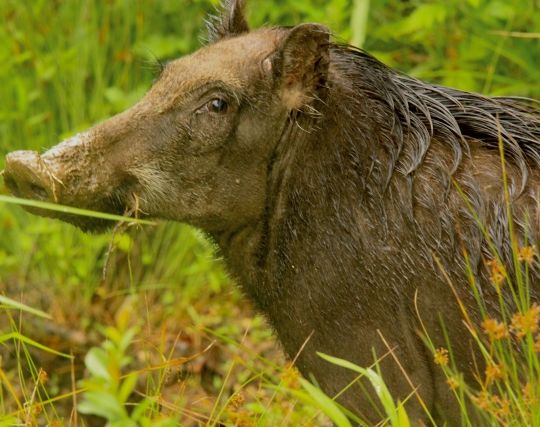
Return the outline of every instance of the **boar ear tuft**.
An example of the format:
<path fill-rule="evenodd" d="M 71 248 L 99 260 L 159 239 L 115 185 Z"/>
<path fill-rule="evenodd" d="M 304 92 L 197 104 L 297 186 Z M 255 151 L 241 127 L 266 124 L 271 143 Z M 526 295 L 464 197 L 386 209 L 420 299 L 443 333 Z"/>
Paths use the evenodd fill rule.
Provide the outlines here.
<path fill-rule="evenodd" d="M 217 16 L 211 16 L 206 20 L 206 24 L 208 32 L 208 38 L 211 43 L 227 37 L 238 35 L 249 32 L 249 27 L 244 12 L 246 0 L 222 0 Z"/>
<path fill-rule="evenodd" d="M 325 89 L 328 76 L 330 37 L 330 32 L 328 28 L 319 24 L 301 24 L 291 29 L 289 33 L 284 39 L 279 57 L 280 62 L 279 66 L 281 73 L 281 90 L 282 98 L 287 107 L 292 110 L 299 110 L 312 103 L 315 99 L 320 98 Z"/>

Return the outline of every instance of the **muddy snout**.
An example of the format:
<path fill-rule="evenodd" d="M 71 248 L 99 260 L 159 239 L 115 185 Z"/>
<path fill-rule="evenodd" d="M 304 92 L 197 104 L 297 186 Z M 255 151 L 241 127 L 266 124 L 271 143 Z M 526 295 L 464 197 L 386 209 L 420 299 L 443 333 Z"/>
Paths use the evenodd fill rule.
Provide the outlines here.
<path fill-rule="evenodd" d="M 46 164 L 38 153 L 34 151 L 15 151 L 7 155 L 5 164 L 4 177 L 5 183 L 7 187 L 15 196 L 23 198 L 54 202 L 58 202 L 58 192 L 61 181 L 55 182 L 55 178 L 52 172 L 48 168 Z"/>
<path fill-rule="evenodd" d="M 22 198 L 55 203 L 86 209 L 117 214 L 122 214 L 126 209 L 120 195 L 108 198 L 104 187 L 111 185 L 109 180 L 102 178 L 110 175 L 102 173 L 101 180 L 99 174 L 95 173 L 95 169 L 80 167 L 82 160 L 79 152 L 73 148 L 73 141 L 68 141 L 58 145 L 49 150 L 42 155 L 34 151 L 17 151 L 7 154 L 5 161 L 5 167 L 3 177 L 7 188 L 13 195 Z M 85 231 L 103 231 L 112 226 L 113 222 L 89 216 L 84 216 L 33 206 L 22 206 L 25 210 L 37 215 L 59 219 L 75 225 Z"/>

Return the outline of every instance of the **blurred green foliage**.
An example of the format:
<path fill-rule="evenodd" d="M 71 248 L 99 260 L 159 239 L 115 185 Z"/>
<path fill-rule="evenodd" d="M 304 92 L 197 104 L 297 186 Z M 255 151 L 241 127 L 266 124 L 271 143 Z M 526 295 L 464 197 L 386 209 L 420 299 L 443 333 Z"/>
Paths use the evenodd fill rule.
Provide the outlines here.
<path fill-rule="evenodd" d="M 217 6 L 217 0 L 0 0 L 0 171 L 7 152 L 18 149 L 42 150 L 75 133 L 128 107 L 137 101 L 151 85 L 157 73 L 157 63 L 190 53 L 203 44 L 205 16 Z M 364 41 L 362 47 L 389 65 L 423 79 L 491 95 L 507 94 L 540 98 L 540 1 L 536 0 L 366 0 L 251 0 L 248 4 L 249 20 L 253 27 L 265 25 L 294 25 L 301 22 L 314 21 L 329 25 L 339 42 Z M 66 224 L 25 214 L 21 208 L 0 204 L 0 292 L 13 295 L 39 293 L 31 302 L 34 307 L 47 309 L 56 304 L 84 325 L 88 321 L 84 314 L 102 287 L 101 274 L 106 262 L 111 236 L 88 236 Z M 193 307 L 196 301 L 224 306 L 218 316 L 225 317 L 231 300 L 238 302 L 238 294 L 223 291 L 232 289 L 221 265 L 213 256 L 213 249 L 199 232 L 183 225 L 167 224 L 137 232 L 124 232 L 112 239 L 116 265 L 125 266 L 125 273 L 112 271 L 112 291 L 128 293 L 134 289 L 161 289 L 161 304 L 171 312 L 186 310 L 194 322 L 205 322 Z M 243 329 L 230 319 L 227 331 L 240 336 Z M 355 27 L 365 21 L 366 28 Z"/>

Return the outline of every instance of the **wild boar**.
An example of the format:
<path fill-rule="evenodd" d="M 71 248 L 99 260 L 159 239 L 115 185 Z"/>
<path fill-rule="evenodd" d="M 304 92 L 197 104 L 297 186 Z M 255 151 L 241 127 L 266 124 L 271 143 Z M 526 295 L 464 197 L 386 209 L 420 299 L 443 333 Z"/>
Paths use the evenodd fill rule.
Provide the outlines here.
<path fill-rule="evenodd" d="M 42 153 L 20 150 L 6 155 L 5 184 L 15 195 L 115 213 L 137 210 L 144 215 L 189 223 L 204 230 L 218 246 L 232 275 L 250 300 L 266 316 L 287 353 L 306 377 L 313 379 L 330 395 L 338 394 L 354 377 L 353 373 L 322 360 L 315 352 L 322 352 L 366 366 L 392 349 L 408 377 L 391 356 L 380 362 L 384 378 L 395 398 L 405 399 L 415 388 L 436 419 L 459 424 L 459 410 L 442 373 L 419 335 L 421 319 L 435 346 L 445 346 L 444 327 L 450 340 L 457 366 L 469 379 L 474 374 L 472 342 L 444 271 L 475 323 L 481 319 L 466 272 L 465 252 L 488 308 L 497 316 L 497 295 L 485 267 L 489 236 L 504 262 L 512 259 L 499 146 L 503 144 L 516 237 L 520 243 L 535 244 L 538 240 L 540 140 L 540 112 L 530 103 L 512 98 L 492 98 L 426 83 L 396 72 L 363 51 L 331 41 L 329 29 L 317 23 L 250 31 L 243 12 L 243 1 L 232 0 L 225 3 L 220 17 L 209 20 L 210 43 L 191 55 L 169 63 L 144 98 L 128 110 Z M 358 382 L 339 397 L 340 403 L 374 423 L 383 417 L 378 407 L 362 392 Z M 105 230 L 111 222 L 40 211 L 91 231 Z M 405 406 L 415 423 L 427 417 L 415 396 Z M 538 276 L 533 268 L 532 298 L 538 297 Z M 486 225 L 487 236 L 478 223 Z"/>

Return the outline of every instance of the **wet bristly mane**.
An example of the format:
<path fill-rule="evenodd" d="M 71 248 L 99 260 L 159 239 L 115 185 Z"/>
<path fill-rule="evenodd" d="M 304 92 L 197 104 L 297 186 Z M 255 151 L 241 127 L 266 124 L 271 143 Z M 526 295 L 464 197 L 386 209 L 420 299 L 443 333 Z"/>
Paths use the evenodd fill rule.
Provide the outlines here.
<path fill-rule="evenodd" d="M 501 140 L 506 154 L 519 168 L 521 176 L 521 186 L 515 190 L 520 194 L 527 181 L 529 168 L 540 168 L 540 103 L 531 99 L 515 97 L 490 97 L 425 82 L 400 73 L 386 66 L 365 52 L 350 46 L 333 44 L 331 48 L 333 65 L 352 82 L 350 97 L 368 96 L 379 101 L 394 113 L 394 122 L 387 146 L 392 160 L 388 170 L 388 180 L 397 166 L 406 175 L 414 172 L 421 165 L 434 137 L 452 147 L 453 161 L 449 171 L 451 175 L 458 169 L 464 153 L 468 151 L 468 142 L 472 139 L 479 141 L 483 146 L 497 150 Z M 409 146 L 407 150 L 403 150 L 404 146 Z"/>
<path fill-rule="evenodd" d="M 512 260 L 507 214 L 501 185 L 499 149 L 502 145 L 509 173 L 508 190 L 512 200 L 518 199 L 512 213 L 521 242 L 537 242 L 536 222 L 530 221 L 536 211 L 536 184 L 540 167 L 540 111 L 537 101 L 515 97 L 489 97 L 421 81 L 393 70 L 365 52 L 350 46 L 332 43 L 330 47 L 330 63 L 328 79 L 313 107 L 291 115 L 290 125 L 282 139 L 285 143 L 283 150 L 294 150 L 295 154 L 277 155 L 291 159 L 282 163 L 275 176 L 296 173 L 294 188 L 306 201 L 324 199 L 327 206 L 333 206 L 333 220 L 343 224 L 343 229 L 354 229 L 356 218 L 363 217 L 362 235 L 367 247 L 398 235 L 405 241 L 416 239 L 426 260 L 434 253 L 446 253 L 448 266 L 457 265 L 465 247 L 473 269 L 481 275 L 486 257 L 491 257 L 488 240 L 492 241 L 502 259 Z M 322 206 L 316 215 L 313 201 L 310 215 L 316 216 L 315 223 L 321 222 L 326 208 Z M 302 202 L 293 200 L 292 212 L 300 212 Z M 311 147 L 298 148 L 302 140 L 312 140 Z M 490 238 L 484 235 L 478 221 L 489 230 Z M 367 238 L 366 224 L 376 230 Z M 302 171 L 288 173 L 300 164 L 304 165 Z M 315 158 L 307 168 L 310 156 Z"/>

